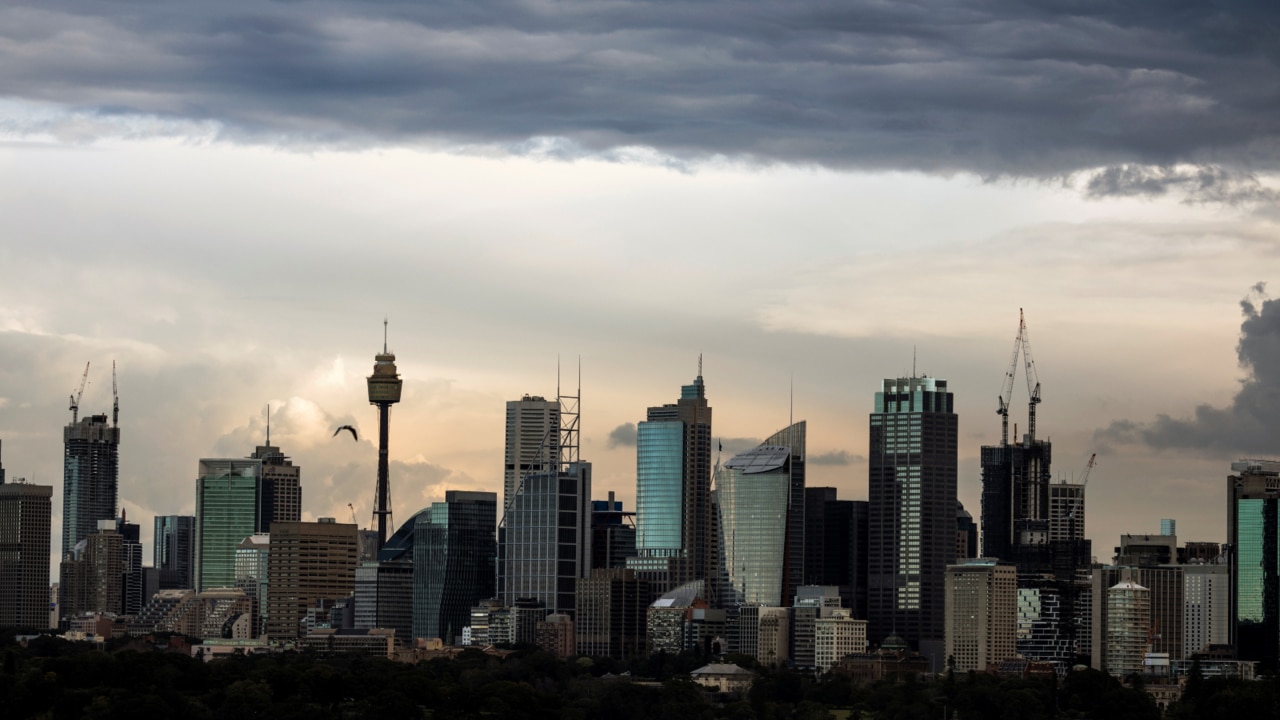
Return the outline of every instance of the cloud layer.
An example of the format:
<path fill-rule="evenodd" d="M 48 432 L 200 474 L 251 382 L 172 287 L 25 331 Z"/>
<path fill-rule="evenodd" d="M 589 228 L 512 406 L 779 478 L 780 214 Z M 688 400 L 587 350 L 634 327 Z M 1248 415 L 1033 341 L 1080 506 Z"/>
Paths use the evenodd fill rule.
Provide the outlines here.
<path fill-rule="evenodd" d="M 1275 169 L 1280 133 L 1279 43 L 1276 5 L 1268 0 L 1141 2 L 1137 3 L 985 0 L 845 3 L 640 2 L 310 2 L 138 5 L 133 2 L 8 3 L 0 11 L 0 96 L 73 114 L 61 118 L 37 111 L 9 119 L 0 130 L 92 136 L 94 117 L 140 117 L 123 132 L 160 132 L 168 121 L 215 127 L 219 137 L 284 144 L 472 146 L 567 156 L 645 146 L 682 160 L 721 156 L 845 168 L 975 172 L 982 175 L 1059 176 L 1090 168 L 1214 163 L 1246 171 Z M 1103 177 L 1090 191 L 1107 192 L 1114 179 Z M 1145 186 L 1121 181 L 1122 193 Z"/>
<path fill-rule="evenodd" d="M 1095 439 L 1105 447 L 1118 443 L 1141 443 L 1156 449 L 1209 450 L 1275 455 L 1276 438 L 1280 428 L 1280 300 L 1265 297 L 1265 284 L 1259 282 L 1240 303 L 1243 316 L 1237 350 L 1240 365 L 1247 374 L 1230 405 L 1221 408 L 1201 403 L 1190 418 L 1176 418 L 1163 414 L 1147 424 L 1127 420 L 1117 421 L 1095 434 Z"/>

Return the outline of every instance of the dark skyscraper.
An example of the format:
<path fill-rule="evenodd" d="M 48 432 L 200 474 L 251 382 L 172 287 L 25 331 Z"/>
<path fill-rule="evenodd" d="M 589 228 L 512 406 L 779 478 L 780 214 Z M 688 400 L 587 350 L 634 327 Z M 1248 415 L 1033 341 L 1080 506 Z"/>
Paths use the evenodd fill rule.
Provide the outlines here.
<path fill-rule="evenodd" d="M 810 487 L 805 490 L 806 503 L 805 518 L 805 585 L 839 587 L 843 607 L 848 608 L 855 619 L 866 619 L 867 607 L 868 502 L 864 501 L 838 500 L 835 487 Z"/>
<path fill-rule="evenodd" d="M 388 449 L 389 445 L 389 426 L 391 405 L 400 402 L 402 383 L 395 364 L 395 355 L 389 352 L 386 345 L 386 323 L 384 320 L 384 348 L 382 353 L 375 356 L 375 365 L 373 374 L 367 378 L 369 402 L 378 407 L 379 423 L 379 451 L 374 516 L 377 520 L 378 546 L 380 550 L 387 540 L 388 524 L 392 514 L 390 504 L 389 471 Z"/>
<path fill-rule="evenodd" d="M 707 401 L 700 367 L 693 384 L 682 386 L 681 397 L 676 403 L 647 408 L 646 420 L 637 424 L 637 557 L 628 560 L 628 565 L 654 584 L 654 593 L 660 593 L 692 581 L 713 577 L 711 489 L 711 442 L 712 410 Z"/>
<path fill-rule="evenodd" d="M 12 483 L 6 483 L 3 468 L 0 464 L 0 627 L 42 630 L 49 626 L 50 527 L 52 487 L 25 483 L 21 478 Z"/>
<path fill-rule="evenodd" d="M 928 656 L 935 671 L 942 670 L 944 646 L 945 567 L 954 562 L 956 545 L 957 417 L 946 381 L 928 377 L 885 379 L 881 390 L 875 394 L 875 410 L 870 417 L 869 470 L 869 562 L 868 639 L 877 644 L 892 634 L 903 637 L 922 654 Z"/>
<path fill-rule="evenodd" d="M 62 540 L 62 556 L 67 558 L 77 543 L 97 531 L 99 520 L 115 520 L 117 509 L 119 428 L 108 423 L 108 415 L 102 414 L 78 419 L 64 428 L 64 494 Z"/>
<path fill-rule="evenodd" d="M 160 583 L 162 588 L 171 589 L 194 589 L 195 545 L 195 516 L 166 515 L 154 517 L 153 564 L 161 573 Z"/>
<path fill-rule="evenodd" d="M 1232 577 L 1230 631 L 1232 644 L 1236 646 L 1239 659 L 1260 662 L 1273 669 L 1280 663 L 1280 461 L 1243 460 L 1231 464 L 1232 473 L 1228 478 L 1228 535 Z"/>
<path fill-rule="evenodd" d="M 496 546 L 494 536 L 497 519 L 497 494 L 485 492 L 446 491 L 446 501 L 433 503 L 427 511 L 419 515 L 415 528 L 414 548 L 414 636 L 424 638 L 439 638 L 449 644 L 460 638 L 462 629 L 470 624 L 470 610 L 480 601 L 494 596 Z"/>

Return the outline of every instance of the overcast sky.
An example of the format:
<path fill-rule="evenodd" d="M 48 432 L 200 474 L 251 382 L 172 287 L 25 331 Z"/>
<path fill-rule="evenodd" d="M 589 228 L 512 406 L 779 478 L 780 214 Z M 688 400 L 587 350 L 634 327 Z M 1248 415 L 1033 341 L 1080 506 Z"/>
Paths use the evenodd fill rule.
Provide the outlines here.
<path fill-rule="evenodd" d="M 1224 540 L 1226 476 L 1235 457 L 1280 455 L 1280 302 L 1274 301 L 1280 221 L 1280 12 L 1274 2 L 965 1 L 959 2 L 455 2 L 6 3 L 0 10 L 0 437 L 7 474 L 55 486 L 54 538 L 61 536 L 61 430 L 86 361 L 93 365 L 81 412 L 109 412 L 111 361 L 118 362 L 121 405 L 121 503 L 150 543 L 151 515 L 192 512 L 198 458 L 248 455 L 265 437 L 265 406 L 273 406 L 272 439 L 302 467 L 305 517 L 371 517 L 377 417 L 364 392 L 386 315 L 406 389 L 391 426 L 392 488 L 397 523 L 450 489 L 501 490 L 504 403 L 525 393 L 551 396 L 582 381 L 583 458 L 594 462 L 597 497 L 612 489 L 633 508 L 636 460 L 631 426 L 693 379 L 701 353 L 716 435 L 736 450 L 785 426 L 790 416 L 809 420 L 810 485 L 836 485 L 844 498 L 866 498 L 868 416 L 879 380 L 918 371 L 950 380 L 961 421 L 961 501 L 978 516 L 978 447 L 999 441 L 998 397 L 1022 307 L 1043 387 L 1037 430 L 1054 441 L 1054 476 L 1078 476 L 1093 451 L 1100 455 L 1089 485 L 1088 533 L 1105 561 L 1122 532 L 1158 532 L 1160 518 L 1177 518 L 1183 539 Z M 1010 420 L 1025 429 L 1026 387 L 1019 377 Z M 329 436 L 348 422 L 361 430 L 360 442 Z"/>

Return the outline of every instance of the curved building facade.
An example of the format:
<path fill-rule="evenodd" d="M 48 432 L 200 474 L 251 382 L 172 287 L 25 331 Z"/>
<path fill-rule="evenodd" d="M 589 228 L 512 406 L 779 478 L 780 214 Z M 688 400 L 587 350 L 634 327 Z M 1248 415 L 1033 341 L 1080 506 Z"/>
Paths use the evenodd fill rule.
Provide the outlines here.
<path fill-rule="evenodd" d="M 790 468 L 791 452 L 789 448 L 776 445 L 761 445 L 736 456 L 717 469 L 714 493 L 720 531 L 721 590 L 719 599 L 724 606 L 759 605 L 772 607 L 782 605 L 785 579 L 788 515 L 791 473 Z"/>

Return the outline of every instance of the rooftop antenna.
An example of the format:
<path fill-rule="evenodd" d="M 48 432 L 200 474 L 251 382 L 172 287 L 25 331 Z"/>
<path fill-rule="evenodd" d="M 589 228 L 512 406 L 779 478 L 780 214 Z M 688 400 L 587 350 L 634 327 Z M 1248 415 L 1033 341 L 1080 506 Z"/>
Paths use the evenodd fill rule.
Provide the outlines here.
<path fill-rule="evenodd" d="M 915 345 L 913 345 L 913 363 L 912 376 L 913 378 L 917 377 L 917 350 Z"/>
<path fill-rule="evenodd" d="M 387 346 L 388 320 L 387 316 L 384 315 L 384 347 L 383 354 L 387 354 L 388 352 Z"/>
<path fill-rule="evenodd" d="M 703 373 L 703 356 L 700 352 L 698 360 L 698 377 L 702 377 Z"/>

